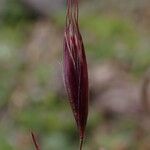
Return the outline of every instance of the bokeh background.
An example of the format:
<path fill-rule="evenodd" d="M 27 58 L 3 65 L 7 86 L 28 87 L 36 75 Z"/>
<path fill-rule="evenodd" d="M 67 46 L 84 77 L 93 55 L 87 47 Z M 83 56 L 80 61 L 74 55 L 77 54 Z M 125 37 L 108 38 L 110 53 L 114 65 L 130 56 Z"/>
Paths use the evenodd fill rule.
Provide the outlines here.
<path fill-rule="evenodd" d="M 75 123 L 66 95 L 63 84 L 62 62 L 63 42 L 63 33 L 65 21 L 65 0 L 0 0 L 0 150 L 34 150 L 30 134 L 31 129 L 37 134 L 38 140 L 42 150 L 78 150 L 78 134 L 76 128 Z M 90 89 L 90 101 L 89 116 L 84 147 L 84 150 L 150 150 L 150 67 L 150 0 L 81 0 L 80 5 L 80 26 L 83 37 L 88 60 Z"/>

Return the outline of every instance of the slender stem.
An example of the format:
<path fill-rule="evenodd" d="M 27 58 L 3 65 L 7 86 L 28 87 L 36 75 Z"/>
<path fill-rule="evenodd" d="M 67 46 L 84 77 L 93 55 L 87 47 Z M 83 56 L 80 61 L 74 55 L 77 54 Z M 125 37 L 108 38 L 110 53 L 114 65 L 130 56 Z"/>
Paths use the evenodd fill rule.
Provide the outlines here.
<path fill-rule="evenodd" d="M 82 150 L 84 138 L 82 138 L 84 137 L 80 138 L 80 141 L 79 150 Z"/>
<path fill-rule="evenodd" d="M 36 150 L 40 150 L 39 144 L 38 144 L 35 136 L 33 132 L 31 132 L 32 140 L 36 149 Z"/>

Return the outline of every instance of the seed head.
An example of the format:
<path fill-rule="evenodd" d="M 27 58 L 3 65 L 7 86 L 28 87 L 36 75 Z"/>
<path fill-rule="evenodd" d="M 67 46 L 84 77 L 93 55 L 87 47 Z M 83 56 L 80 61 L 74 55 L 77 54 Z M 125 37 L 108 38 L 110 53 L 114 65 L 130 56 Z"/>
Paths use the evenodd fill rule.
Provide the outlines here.
<path fill-rule="evenodd" d="M 66 25 L 64 35 L 64 77 L 67 94 L 70 102 L 79 132 L 80 136 L 80 149 L 82 149 L 82 144 L 87 120 L 88 112 L 88 76 L 87 65 L 84 47 L 82 37 L 79 30 L 78 19 L 78 0 L 67 0 L 67 6 Z"/>

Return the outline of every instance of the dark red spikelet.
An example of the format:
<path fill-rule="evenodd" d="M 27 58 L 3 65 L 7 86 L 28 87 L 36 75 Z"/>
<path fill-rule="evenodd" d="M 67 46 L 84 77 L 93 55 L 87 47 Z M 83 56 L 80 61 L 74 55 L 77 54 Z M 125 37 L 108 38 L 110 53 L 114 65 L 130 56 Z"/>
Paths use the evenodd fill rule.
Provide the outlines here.
<path fill-rule="evenodd" d="M 31 132 L 32 140 L 34 145 L 36 149 L 36 150 L 40 150 L 40 148 L 38 144 L 35 136 L 33 132 Z"/>
<path fill-rule="evenodd" d="M 66 22 L 66 26 L 64 34 L 64 76 L 65 84 L 68 96 L 73 112 L 76 121 L 80 136 L 80 149 L 82 149 L 82 146 L 84 135 L 87 120 L 88 112 L 88 75 L 86 58 L 82 38 L 79 30 L 78 21 L 78 0 L 67 0 L 67 11 Z"/>

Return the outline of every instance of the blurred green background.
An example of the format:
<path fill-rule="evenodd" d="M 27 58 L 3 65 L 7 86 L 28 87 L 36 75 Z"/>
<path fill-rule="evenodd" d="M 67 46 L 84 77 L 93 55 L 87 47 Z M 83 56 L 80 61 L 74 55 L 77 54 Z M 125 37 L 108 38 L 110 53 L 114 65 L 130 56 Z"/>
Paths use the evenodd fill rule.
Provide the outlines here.
<path fill-rule="evenodd" d="M 33 150 L 34 148 L 30 135 L 30 130 L 35 132 L 42 150 L 77 150 L 79 145 L 78 134 L 73 116 L 66 95 L 63 84 L 62 62 L 63 44 L 63 33 L 65 22 L 65 0 L 0 0 L 0 150 Z M 90 100 L 89 117 L 87 126 L 84 150 L 150 150 L 150 117 L 149 113 L 150 103 L 150 86 L 149 82 L 150 78 L 149 70 L 150 66 L 150 8 L 150 1 L 146 0 L 92 0 L 82 0 L 80 4 L 80 27 L 83 37 L 88 60 L 89 70 L 90 94 Z"/>

